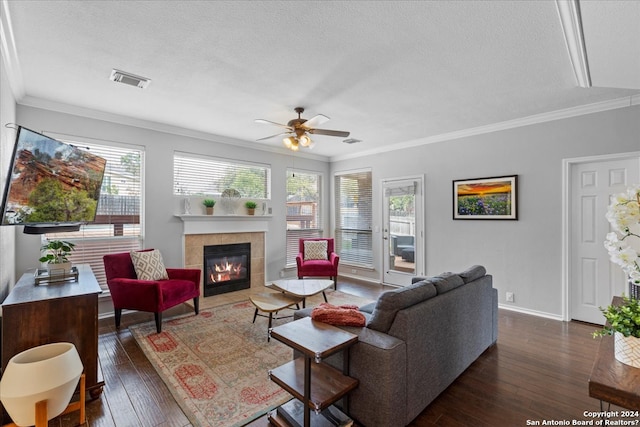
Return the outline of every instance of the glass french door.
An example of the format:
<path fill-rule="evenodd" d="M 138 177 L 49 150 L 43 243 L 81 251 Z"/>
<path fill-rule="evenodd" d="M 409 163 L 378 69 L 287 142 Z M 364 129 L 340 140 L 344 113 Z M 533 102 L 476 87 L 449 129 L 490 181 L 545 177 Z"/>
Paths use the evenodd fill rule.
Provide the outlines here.
<path fill-rule="evenodd" d="M 402 286 L 410 285 L 412 276 L 422 274 L 424 262 L 424 234 L 422 229 L 423 217 L 423 200 L 422 193 L 423 181 L 422 177 L 387 180 L 382 182 L 383 200 L 383 272 L 383 283 Z"/>

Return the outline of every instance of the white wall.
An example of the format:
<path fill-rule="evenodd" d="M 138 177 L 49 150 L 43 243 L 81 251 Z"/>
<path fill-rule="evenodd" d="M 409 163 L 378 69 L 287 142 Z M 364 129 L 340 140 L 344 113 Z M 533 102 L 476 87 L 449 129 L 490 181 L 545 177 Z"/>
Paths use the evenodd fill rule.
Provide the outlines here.
<path fill-rule="evenodd" d="M 145 213 L 145 247 L 160 248 L 167 266 L 182 266 L 182 220 L 173 216 L 182 213 L 182 198 L 173 195 L 173 151 L 177 150 L 193 153 L 270 164 L 272 176 L 272 198 L 268 205 L 274 210 L 267 236 L 266 269 L 266 279 L 277 279 L 285 264 L 286 231 L 285 208 L 286 193 L 285 189 L 286 169 L 294 162 L 297 169 L 314 170 L 328 176 L 328 163 L 299 156 L 286 155 L 230 145 L 216 141 L 215 137 L 204 139 L 131 126 L 43 109 L 19 105 L 17 111 L 17 119 L 19 124 L 40 132 L 75 136 L 80 140 L 84 138 L 145 146 Z M 39 237 L 18 233 L 16 237 L 18 253 L 16 268 L 18 274 L 36 267 L 40 244 Z M 192 201 L 192 212 L 196 213 L 200 206 Z M 325 218 L 329 218 L 327 202 Z"/>
<path fill-rule="evenodd" d="M 494 285 L 499 291 L 500 304 L 505 304 L 505 291 L 515 292 L 515 304 L 508 304 L 533 313 L 555 316 L 562 315 L 562 160 L 568 158 L 639 151 L 640 147 L 640 106 L 629 107 L 433 144 L 331 163 L 332 172 L 370 167 L 373 171 L 374 227 L 382 225 L 380 185 L 382 179 L 425 173 L 426 225 L 426 274 L 431 275 L 446 271 L 459 271 L 473 264 L 483 264 L 494 277 Z M 452 180 L 519 174 L 519 221 L 469 221 L 452 219 Z M 373 253 L 378 266 L 372 273 L 358 272 L 376 279 L 380 277 L 382 238 L 380 233 L 374 233 L 374 242 L 380 242 Z"/>
<path fill-rule="evenodd" d="M 1 188 L 0 198 L 4 193 L 8 169 L 13 149 L 15 134 L 15 130 L 5 126 L 7 123 L 16 123 L 16 104 L 8 79 L 3 56 L 0 60 L 0 190 Z M 14 271 L 15 257 L 15 227 L 11 226 L 2 226 L 0 229 L 0 301 L 4 300 L 15 281 Z"/>
<path fill-rule="evenodd" d="M 445 271 L 458 271 L 473 264 L 484 264 L 494 279 L 502 305 L 506 291 L 514 292 L 516 299 L 514 306 L 529 312 L 558 317 L 562 315 L 562 228 L 562 160 L 568 158 L 638 151 L 640 147 L 640 106 L 629 107 L 432 144 L 332 163 L 331 171 L 325 162 L 295 157 L 295 168 L 325 172 L 325 190 L 329 188 L 333 172 L 371 167 L 373 171 L 374 201 L 374 226 L 381 227 L 380 183 L 382 179 L 421 174 L 425 174 L 426 225 L 426 274 L 432 275 Z M 25 106 L 17 106 L 18 123 L 36 130 L 142 145 L 146 148 L 146 246 L 162 249 L 168 264 L 181 264 L 181 222 L 172 216 L 181 212 L 180 199 L 171 195 L 172 155 L 173 149 L 267 163 L 272 167 L 272 199 L 273 217 L 267 239 L 267 279 L 277 278 L 284 265 L 285 239 L 285 168 L 292 165 L 294 157 L 226 145 L 218 142 L 171 134 Z M 452 180 L 498 175 L 519 174 L 519 221 L 452 221 Z M 18 250 L 16 269 L 18 273 L 34 267 L 40 240 L 18 233 L 16 245 Z M 374 248 L 375 269 L 371 272 L 358 271 L 359 276 L 380 280 L 381 244 Z M 383 242 L 378 232 L 373 241 Z"/>

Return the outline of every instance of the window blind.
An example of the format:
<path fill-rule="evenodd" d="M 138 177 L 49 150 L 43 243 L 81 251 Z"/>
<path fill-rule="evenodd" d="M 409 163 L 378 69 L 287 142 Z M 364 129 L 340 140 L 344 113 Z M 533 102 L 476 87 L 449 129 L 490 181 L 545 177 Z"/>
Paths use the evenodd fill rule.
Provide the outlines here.
<path fill-rule="evenodd" d="M 225 189 L 235 189 L 240 193 L 241 197 L 248 198 L 270 199 L 270 169 L 268 165 L 204 156 L 180 152 L 174 152 L 174 182 L 173 189 L 174 195 L 186 196 L 191 195 L 204 195 L 219 196 Z"/>
<path fill-rule="evenodd" d="M 317 173 L 287 170 L 286 185 L 287 196 L 286 209 L 287 228 L 286 233 L 286 265 L 290 267 L 295 265 L 299 246 L 299 238 L 310 238 L 323 237 L 321 194 L 321 175 Z"/>
<path fill-rule="evenodd" d="M 336 247 L 339 254 L 341 264 L 345 264 L 373 268 L 372 241 L 372 171 L 358 171 L 338 174 L 335 175 L 334 187 L 335 201 L 335 221 L 336 227 L 335 231 Z"/>
<path fill-rule="evenodd" d="M 106 159 L 107 163 L 94 223 L 82 225 L 78 232 L 66 233 L 49 233 L 43 236 L 43 241 L 57 239 L 67 240 L 77 245 L 69 258 L 73 264 L 89 264 L 103 290 L 108 290 L 102 257 L 107 254 L 137 250 L 142 247 L 142 204 L 143 200 L 142 183 L 144 152 L 136 147 L 112 146 L 65 141 Z"/>

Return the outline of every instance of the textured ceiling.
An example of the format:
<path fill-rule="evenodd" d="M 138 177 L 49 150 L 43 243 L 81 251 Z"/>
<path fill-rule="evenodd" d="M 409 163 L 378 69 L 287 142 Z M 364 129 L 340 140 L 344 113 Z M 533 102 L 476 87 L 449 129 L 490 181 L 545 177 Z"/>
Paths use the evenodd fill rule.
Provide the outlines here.
<path fill-rule="evenodd" d="M 236 139 L 253 146 L 282 147 L 281 138 L 255 143 L 256 139 L 280 132 L 278 127 L 253 122 L 258 117 L 283 124 L 295 117 L 294 106 L 306 107 L 303 119 L 321 113 L 331 118 L 322 128 L 351 131 L 351 137 L 363 141 L 355 145 L 344 144 L 341 138 L 315 136 L 314 154 L 338 159 L 439 135 L 623 97 L 640 93 L 640 1 L 587 2 L 583 8 L 587 46 L 593 45 L 593 89 L 577 88 L 554 1 L 206 1 L 4 1 L 18 59 L 11 69 L 18 102 L 31 105 L 66 104 L 221 136 L 220 140 Z M 144 90 L 108 81 L 112 67 L 153 79 L 151 85 Z"/>

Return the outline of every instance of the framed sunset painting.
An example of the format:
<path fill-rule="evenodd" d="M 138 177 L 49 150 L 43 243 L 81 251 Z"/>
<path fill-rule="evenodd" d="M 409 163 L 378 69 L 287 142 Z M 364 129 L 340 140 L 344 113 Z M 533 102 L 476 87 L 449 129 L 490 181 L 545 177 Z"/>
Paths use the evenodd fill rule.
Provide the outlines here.
<path fill-rule="evenodd" d="M 453 180 L 453 219 L 481 219 L 504 220 L 517 220 L 517 175 L 461 180 Z"/>

